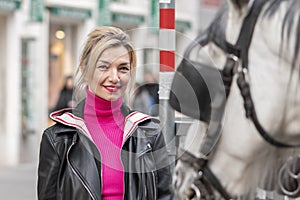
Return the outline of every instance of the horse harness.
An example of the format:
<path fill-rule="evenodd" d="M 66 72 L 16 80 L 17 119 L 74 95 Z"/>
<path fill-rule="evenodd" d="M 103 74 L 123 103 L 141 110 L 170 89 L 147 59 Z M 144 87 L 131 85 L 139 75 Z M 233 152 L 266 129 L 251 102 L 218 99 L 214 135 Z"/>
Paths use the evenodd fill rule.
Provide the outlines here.
<path fill-rule="evenodd" d="M 237 71 L 238 75 L 237 82 L 239 88 L 243 99 L 246 117 L 251 119 L 262 138 L 270 144 L 279 148 L 284 148 L 299 147 L 300 145 L 286 144 L 279 141 L 271 137 L 269 133 L 263 128 L 258 119 L 256 113 L 250 90 L 248 72 L 248 52 L 257 20 L 261 11 L 267 0 L 255 0 L 252 5 L 247 15 L 244 19 L 238 39 L 235 45 L 233 45 L 226 41 L 222 41 L 214 36 L 214 34 L 209 32 L 204 35 L 202 35 L 195 40 L 199 45 L 204 46 L 211 42 L 215 44 L 225 52 L 227 57 L 223 70 L 220 71 L 222 77 L 227 98 L 230 94 L 230 90 L 233 78 L 236 72 L 235 69 L 237 65 L 239 67 Z M 190 166 L 199 173 L 199 178 L 210 184 L 207 190 L 210 191 L 212 187 L 226 200 L 236 199 L 230 195 L 221 184 L 217 177 L 212 172 L 207 165 L 209 155 L 214 148 L 220 136 L 220 125 L 211 132 L 209 130 L 203 140 L 201 149 L 200 151 L 201 155 L 200 159 L 187 151 L 180 149 L 179 155 L 182 162 Z M 213 194 L 211 193 L 204 199 L 213 199 Z"/>

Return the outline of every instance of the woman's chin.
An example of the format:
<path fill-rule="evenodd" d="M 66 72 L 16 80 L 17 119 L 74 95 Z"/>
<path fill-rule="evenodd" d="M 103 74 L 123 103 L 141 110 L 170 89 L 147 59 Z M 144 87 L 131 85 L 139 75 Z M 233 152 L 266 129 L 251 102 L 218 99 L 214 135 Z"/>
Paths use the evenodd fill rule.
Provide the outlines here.
<path fill-rule="evenodd" d="M 107 97 L 108 102 L 109 101 L 114 101 L 118 100 L 121 96 L 122 95 L 113 93 L 111 94 Z"/>

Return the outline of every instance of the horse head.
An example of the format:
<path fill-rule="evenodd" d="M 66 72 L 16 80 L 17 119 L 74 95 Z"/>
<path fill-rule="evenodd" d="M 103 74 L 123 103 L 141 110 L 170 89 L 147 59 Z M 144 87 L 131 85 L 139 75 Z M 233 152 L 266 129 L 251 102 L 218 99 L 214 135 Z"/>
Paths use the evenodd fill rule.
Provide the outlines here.
<path fill-rule="evenodd" d="M 235 58 L 232 67 L 233 75 L 230 87 L 230 93 L 226 97 L 226 102 L 219 125 L 217 138 L 211 152 L 203 155 L 201 151 L 205 145 L 205 137 L 209 136 L 210 121 L 202 122 L 196 121 L 189 130 L 183 148 L 193 155 L 187 156 L 196 162 L 184 162 L 178 159 L 173 184 L 179 197 L 183 197 L 186 190 L 195 179 L 202 179 L 205 183 L 210 182 L 207 177 L 203 179 L 203 174 L 212 174 L 218 181 L 217 185 L 223 189 L 217 189 L 218 194 L 229 199 L 235 196 L 247 199 L 254 199 L 253 195 L 260 196 L 269 192 L 275 195 L 299 196 L 300 182 L 297 174 L 300 170 L 299 164 L 294 164 L 299 161 L 300 129 L 300 95 L 299 78 L 300 58 L 299 54 L 300 48 L 300 40 L 298 36 L 300 32 L 300 2 L 296 0 L 281 1 L 277 0 L 228 0 L 226 4 L 221 8 L 216 18 L 205 32 L 213 38 L 199 51 L 198 58 L 201 62 L 214 61 L 207 66 L 216 65 L 215 67 L 222 70 L 226 64 L 218 64 L 224 62 L 228 64 L 228 58 Z M 195 165 L 199 159 L 205 160 L 203 166 Z M 230 48 L 236 49 L 239 53 L 227 53 Z M 246 108 L 250 100 L 251 106 L 250 111 Z M 249 85 L 245 91 L 241 85 Z M 209 199 L 212 195 L 207 195 L 203 198 Z M 242 36 L 241 32 L 250 32 Z M 206 192 L 213 189 L 206 187 Z M 185 155 L 183 160 L 188 160 Z M 202 101 L 199 96 L 198 101 Z M 249 21 L 248 25 L 245 21 Z"/>

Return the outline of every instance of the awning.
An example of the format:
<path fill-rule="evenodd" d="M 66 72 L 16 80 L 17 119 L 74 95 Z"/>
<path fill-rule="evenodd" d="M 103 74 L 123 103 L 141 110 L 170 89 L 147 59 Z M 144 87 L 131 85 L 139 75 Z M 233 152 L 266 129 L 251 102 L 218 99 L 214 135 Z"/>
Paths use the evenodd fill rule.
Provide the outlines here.
<path fill-rule="evenodd" d="M 0 0 L 0 10 L 11 11 L 18 9 L 21 7 L 21 0 Z"/>
<path fill-rule="evenodd" d="M 86 19 L 91 18 L 92 14 L 91 10 L 85 9 L 76 8 L 70 7 L 59 7 L 57 6 L 55 7 L 53 6 L 49 7 L 50 13 L 54 15 L 67 18 L 78 19 Z"/>
<path fill-rule="evenodd" d="M 143 15 L 136 15 L 124 13 L 119 13 L 113 12 L 112 15 L 112 22 L 123 23 L 121 24 L 138 25 L 144 23 L 145 19 Z"/>

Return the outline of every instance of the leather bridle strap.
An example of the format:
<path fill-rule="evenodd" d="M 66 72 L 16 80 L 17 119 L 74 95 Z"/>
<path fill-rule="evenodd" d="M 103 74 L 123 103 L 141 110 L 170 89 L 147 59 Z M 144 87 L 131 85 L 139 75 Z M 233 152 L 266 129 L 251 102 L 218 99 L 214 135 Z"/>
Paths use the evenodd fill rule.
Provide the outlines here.
<path fill-rule="evenodd" d="M 243 98 L 244 102 L 244 106 L 246 114 L 246 117 L 251 119 L 260 135 L 270 144 L 277 147 L 282 148 L 300 147 L 300 144 L 296 145 L 283 143 L 272 138 L 268 132 L 267 133 L 260 123 L 257 117 L 255 107 L 252 98 L 250 88 L 248 81 L 248 53 L 257 19 L 263 7 L 267 0 L 257 0 L 253 2 L 252 10 L 251 8 L 248 15 L 245 17 L 244 22 L 241 29 L 241 33 L 236 44 L 237 48 L 241 49 L 241 54 L 242 70 L 239 72 L 237 82 Z"/>
<path fill-rule="evenodd" d="M 211 168 L 207 167 L 203 169 L 203 176 L 206 177 L 207 181 L 220 193 L 225 200 L 230 200 L 235 199 L 231 197 L 224 188 L 221 184 L 219 180 L 213 173 L 210 169 Z"/>
<path fill-rule="evenodd" d="M 194 169 L 198 172 L 204 170 L 202 169 L 206 166 L 207 160 L 208 159 L 202 158 L 198 158 L 189 152 L 180 148 L 179 150 L 180 160 L 184 163 L 188 165 Z"/>
<path fill-rule="evenodd" d="M 244 106 L 246 113 L 246 117 L 251 119 L 253 122 L 257 130 L 264 139 L 266 141 L 270 144 L 279 148 L 285 148 L 300 147 L 299 143 L 298 145 L 286 144 L 276 140 L 269 135 L 262 126 L 259 121 L 257 117 L 253 101 L 251 96 L 249 84 L 246 80 L 245 75 L 246 71 L 238 73 L 240 74 L 237 80 L 239 88 L 240 88 L 241 94 L 244 100 Z"/>
<path fill-rule="evenodd" d="M 239 49 L 241 50 L 241 59 L 243 69 L 248 67 L 248 53 L 255 27 L 258 18 L 264 6 L 268 1 L 269 0 L 254 0 L 253 4 L 247 15 L 244 19 L 238 39 L 235 46 Z"/>
<path fill-rule="evenodd" d="M 203 158 L 198 158 L 189 152 L 185 150 L 179 148 L 180 160 L 186 164 L 187 164 L 197 171 L 198 173 L 202 171 L 203 175 L 207 180 L 222 196 L 225 200 L 230 200 L 232 199 L 225 189 L 222 186 L 219 180 L 212 172 L 206 164 L 207 163 L 207 159 Z"/>

